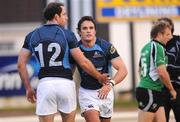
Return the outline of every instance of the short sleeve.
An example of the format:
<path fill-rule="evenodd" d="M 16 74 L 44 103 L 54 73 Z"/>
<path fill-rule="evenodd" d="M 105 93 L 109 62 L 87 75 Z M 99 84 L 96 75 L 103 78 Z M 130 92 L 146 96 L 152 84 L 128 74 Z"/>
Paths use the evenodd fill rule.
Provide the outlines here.
<path fill-rule="evenodd" d="M 78 42 L 76 37 L 75 36 L 73 32 L 70 32 L 70 33 L 66 35 L 68 43 L 70 49 L 77 48 L 77 44 Z"/>
<path fill-rule="evenodd" d="M 115 47 L 111 44 L 110 45 L 108 48 L 108 58 L 111 60 L 117 57 L 119 57 L 119 55 Z"/>
<path fill-rule="evenodd" d="M 26 35 L 23 46 L 21 47 L 27 49 L 32 52 L 32 48 L 30 46 L 30 40 L 33 33 L 34 32 L 31 32 L 27 35 Z"/>
<path fill-rule="evenodd" d="M 167 62 L 166 61 L 166 57 L 165 52 L 163 46 L 157 45 L 156 46 L 156 58 L 155 56 L 156 65 L 157 67 L 163 64 L 167 65 L 166 64 Z"/>

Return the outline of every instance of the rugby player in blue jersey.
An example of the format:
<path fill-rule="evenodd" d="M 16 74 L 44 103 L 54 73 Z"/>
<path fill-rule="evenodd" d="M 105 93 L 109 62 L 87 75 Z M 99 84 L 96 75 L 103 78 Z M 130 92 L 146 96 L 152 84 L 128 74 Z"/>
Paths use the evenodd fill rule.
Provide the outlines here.
<path fill-rule="evenodd" d="M 117 71 L 115 75 L 113 76 L 109 82 L 103 85 L 102 84 L 98 82 L 99 81 L 88 74 L 78 65 L 77 65 L 81 78 L 81 80 L 79 92 L 79 99 L 82 117 L 84 115 L 86 122 L 110 122 L 112 116 L 114 99 L 113 88 L 116 84 L 120 83 L 126 76 L 127 74 L 127 70 L 125 65 L 122 59 L 113 45 L 107 41 L 104 40 L 99 38 L 96 38 L 96 24 L 93 18 L 89 16 L 84 16 L 79 20 L 77 29 L 81 39 L 78 44 L 79 44 L 79 47 L 84 54 L 94 65 L 99 72 L 104 73 L 109 73 L 109 68 L 111 64 Z"/>
<path fill-rule="evenodd" d="M 53 2 L 48 4 L 44 11 L 44 16 L 47 21 L 47 24 L 43 25 L 27 35 L 23 46 L 19 54 L 18 63 L 18 69 L 22 80 L 26 88 L 26 95 L 29 102 L 34 103 L 36 102 L 36 113 L 39 117 L 40 122 L 54 122 L 54 117 L 57 111 L 61 114 L 63 122 L 75 122 L 76 98 L 75 82 L 72 79 L 72 73 L 69 61 L 69 52 L 80 66 L 86 72 L 96 78 L 99 83 L 107 83 L 108 79 L 107 75 L 99 73 L 91 62 L 85 57 L 81 51 L 77 46 L 77 40 L 72 32 L 63 28 L 66 25 L 68 17 L 67 16 L 64 5 L 60 3 Z M 34 54 L 38 61 L 40 65 L 40 70 L 38 76 L 40 80 L 37 89 L 37 95 L 32 88 L 30 84 L 27 66 L 28 61 L 32 54 Z M 37 102 L 36 99 L 36 94 L 37 96 Z"/>

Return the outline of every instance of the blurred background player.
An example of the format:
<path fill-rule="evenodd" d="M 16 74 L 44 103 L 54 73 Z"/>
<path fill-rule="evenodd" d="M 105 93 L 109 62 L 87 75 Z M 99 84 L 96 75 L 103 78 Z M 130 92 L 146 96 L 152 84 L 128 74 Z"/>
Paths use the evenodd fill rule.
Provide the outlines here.
<path fill-rule="evenodd" d="M 167 22 L 163 22 L 157 21 L 159 22 L 155 22 L 151 30 L 151 36 L 152 40 L 143 47 L 141 51 L 140 60 L 140 65 L 139 69 L 140 75 L 140 81 L 138 86 L 136 89 L 136 98 L 138 102 L 139 111 L 138 114 L 138 122 L 152 122 L 154 118 L 156 118 L 156 122 L 165 122 L 165 115 L 163 105 L 163 94 L 162 90 L 165 84 L 165 86 L 169 91 L 172 96 L 172 99 L 176 99 L 176 93 L 171 83 L 169 75 L 166 69 L 167 59 L 164 48 L 168 41 L 172 38 L 171 27 Z"/>
<path fill-rule="evenodd" d="M 165 110 L 166 120 L 168 122 L 169 120 L 170 111 L 172 108 L 175 118 L 176 122 L 180 122 L 180 115 L 179 117 L 180 109 L 180 36 L 178 35 L 174 35 L 173 34 L 173 38 L 166 44 L 166 51 L 168 58 L 168 63 L 167 70 L 170 76 L 171 81 L 173 86 L 177 93 L 177 97 L 176 100 L 172 100 L 171 98 L 172 98 L 171 94 L 169 93 L 167 88 L 166 87 L 164 88 L 165 102 L 164 106 Z M 163 21 L 167 22 L 171 25 L 171 29 L 172 35 L 174 31 L 174 25 L 173 21 L 169 18 L 165 17 L 161 18 L 159 18 L 158 21 Z"/>

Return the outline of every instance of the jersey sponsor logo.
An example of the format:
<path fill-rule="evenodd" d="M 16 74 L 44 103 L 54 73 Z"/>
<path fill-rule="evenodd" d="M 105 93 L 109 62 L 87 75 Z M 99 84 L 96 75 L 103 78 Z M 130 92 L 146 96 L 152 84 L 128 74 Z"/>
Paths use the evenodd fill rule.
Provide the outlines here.
<path fill-rule="evenodd" d="M 99 54 L 101 53 L 96 51 L 94 54 L 93 58 L 99 58 L 104 56 L 101 54 Z"/>
<path fill-rule="evenodd" d="M 110 49 L 110 53 L 113 54 L 114 54 L 116 50 L 114 46 L 111 46 Z"/>
<path fill-rule="evenodd" d="M 157 104 L 155 102 L 152 106 L 152 109 L 156 109 L 157 108 Z"/>
<path fill-rule="evenodd" d="M 95 107 L 91 104 L 87 106 L 89 107 L 87 108 L 93 108 Z"/>
<path fill-rule="evenodd" d="M 145 107 L 146 106 L 142 103 L 144 102 L 139 102 L 139 106 L 141 107 Z"/>

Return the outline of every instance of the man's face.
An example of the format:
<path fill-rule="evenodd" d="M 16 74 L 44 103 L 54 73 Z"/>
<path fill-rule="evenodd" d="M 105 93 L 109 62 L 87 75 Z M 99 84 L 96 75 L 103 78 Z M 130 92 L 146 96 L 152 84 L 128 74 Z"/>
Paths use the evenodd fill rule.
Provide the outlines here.
<path fill-rule="evenodd" d="M 163 43 L 166 44 L 170 39 L 171 41 L 172 35 L 172 33 L 170 28 L 166 28 L 164 32 L 165 33 L 160 33 L 160 36 Z"/>
<path fill-rule="evenodd" d="M 67 24 L 67 20 L 68 20 L 67 14 L 64 6 L 61 6 L 62 10 L 61 15 L 60 13 L 59 17 L 58 21 L 57 21 L 59 25 L 64 26 Z"/>
<path fill-rule="evenodd" d="M 95 24 L 94 26 L 93 22 L 89 21 L 85 21 L 81 24 L 81 28 L 79 34 L 81 35 L 81 39 L 85 41 L 91 41 L 95 39 L 96 32 L 95 28 Z"/>

